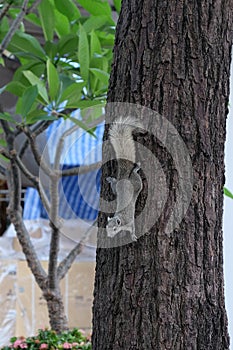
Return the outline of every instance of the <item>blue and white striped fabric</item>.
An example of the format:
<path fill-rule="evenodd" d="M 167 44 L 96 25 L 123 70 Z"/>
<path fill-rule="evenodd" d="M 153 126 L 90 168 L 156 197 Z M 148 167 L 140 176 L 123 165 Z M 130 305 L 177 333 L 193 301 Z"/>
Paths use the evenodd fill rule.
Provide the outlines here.
<path fill-rule="evenodd" d="M 60 182 L 59 187 L 60 202 L 59 211 L 60 218 L 68 219 L 80 218 L 87 220 L 94 220 L 97 216 L 98 212 L 101 174 L 100 170 L 96 170 L 83 175 L 63 177 Z M 87 165 L 101 161 L 102 153 L 102 140 L 104 129 L 104 122 L 96 127 L 95 132 L 96 138 L 79 128 L 69 136 L 65 138 L 63 150 L 61 157 L 60 169 L 67 169 L 78 166 Z M 60 119 L 51 124 L 47 131 L 48 140 L 47 147 L 51 163 L 53 166 L 60 137 L 68 130 L 76 125 L 70 120 Z M 49 218 L 42 204 L 37 191 L 32 188 L 28 188 L 26 195 L 23 215 L 24 219 Z M 74 117 L 80 117 L 77 113 Z"/>

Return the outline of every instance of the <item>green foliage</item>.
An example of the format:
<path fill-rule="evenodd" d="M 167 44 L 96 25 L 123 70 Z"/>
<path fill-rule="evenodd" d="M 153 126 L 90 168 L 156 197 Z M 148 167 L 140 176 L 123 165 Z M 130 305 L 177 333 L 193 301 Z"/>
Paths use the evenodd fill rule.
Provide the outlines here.
<path fill-rule="evenodd" d="M 106 15 L 110 17 L 111 15 L 111 8 L 107 0 L 101 1 L 103 0 L 78 0 L 77 2 L 86 10 L 92 15 L 97 16 Z"/>
<path fill-rule="evenodd" d="M 21 115 L 23 124 L 32 124 L 40 120 L 55 119 L 65 114 L 68 118 L 71 110 L 78 108 L 82 109 L 93 106 L 105 104 L 110 70 L 112 59 L 112 50 L 115 33 L 115 23 L 112 18 L 112 11 L 109 2 L 100 0 L 42 0 L 37 8 L 39 16 L 29 13 L 25 16 L 20 28 L 16 31 L 7 47 L 8 52 L 20 61 L 20 66 L 14 75 L 13 80 L 1 89 L 0 93 L 7 91 L 17 96 L 16 112 Z M 7 14 L 2 20 L 0 26 L 0 41 L 2 41 L 11 28 L 11 22 L 20 13 L 22 1 L 16 6 L 10 7 Z M 26 22 L 30 22 L 39 27 L 44 37 L 40 42 L 26 31 L 25 26 Z M 82 17 L 77 4 L 85 9 L 90 15 Z M 0 118 L 10 120 L 9 116 L 0 114 Z M 46 111 L 53 109 L 54 113 L 52 117 Z M 115 1 L 115 6 L 118 11 L 120 1 Z M 30 1 L 28 6 L 32 5 L 34 1 Z"/>
<path fill-rule="evenodd" d="M 89 63 L 89 45 L 88 40 L 87 33 L 81 24 L 80 23 L 79 30 L 79 39 L 78 52 L 78 56 L 80 67 L 80 75 L 83 81 L 88 81 L 89 71 L 88 73 Z"/>
<path fill-rule="evenodd" d="M 232 199 L 233 199 L 233 195 L 225 186 L 224 188 L 224 195 Z"/>
<path fill-rule="evenodd" d="M 119 14 L 121 6 L 121 0 L 113 0 L 114 5 L 116 9 L 116 10 L 118 13 Z"/>
<path fill-rule="evenodd" d="M 53 39 L 55 26 L 55 9 L 52 3 L 52 1 L 48 0 L 42 0 L 39 5 L 38 7 L 39 15 L 41 26 L 42 27 L 45 39 L 45 41 L 51 41 L 52 43 Z"/>
<path fill-rule="evenodd" d="M 68 349 L 91 350 L 91 346 L 90 339 L 86 337 L 77 329 L 72 330 L 63 332 L 59 334 L 52 330 L 45 329 L 43 330 L 39 330 L 38 335 L 36 336 L 26 338 L 22 337 L 14 337 L 10 339 L 10 345 L 4 347 L 0 350 L 12 350 L 12 348 L 17 349 L 22 349 L 24 348 L 30 350 L 53 349 Z"/>
<path fill-rule="evenodd" d="M 57 71 L 54 65 L 50 60 L 51 59 L 47 59 L 47 77 L 48 81 L 49 93 L 51 100 L 54 101 L 57 99 L 57 96 L 59 88 L 60 83 L 59 82 L 59 76 Z"/>

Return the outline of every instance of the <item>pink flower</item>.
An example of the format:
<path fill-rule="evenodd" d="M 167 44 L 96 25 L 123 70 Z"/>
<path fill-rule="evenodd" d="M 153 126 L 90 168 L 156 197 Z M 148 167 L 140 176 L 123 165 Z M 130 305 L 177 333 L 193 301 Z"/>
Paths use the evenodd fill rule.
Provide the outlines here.
<path fill-rule="evenodd" d="M 72 347 L 74 347 L 80 345 L 78 343 L 74 342 L 73 344 L 72 342 Z"/>
<path fill-rule="evenodd" d="M 72 344 L 65 342 L 63 345 L 63 349 L 71 349 L 72 348 Z"/>
<path fill-rule="evenodd" d="M 24 338 L 20 339 L 18 339 L 14 342 L 13 347 L 13 348 L 18 349 L 16 348 L 20 348 L 24 349 L 22 348 L 27 348 L 27 344 L 25 343 L 24 342 Z"/>
<path fill-rule="evenodd" d="M 16 348 L 20 345 L 22 341 L 19 339 L 18 339 L 14 342 L 13 347 Z"/>
<path fill-rule="evenodd" d="M 40 346 L 40 349 L 48 349 L 48 344 L 44 343 L 43 342 Z"/>

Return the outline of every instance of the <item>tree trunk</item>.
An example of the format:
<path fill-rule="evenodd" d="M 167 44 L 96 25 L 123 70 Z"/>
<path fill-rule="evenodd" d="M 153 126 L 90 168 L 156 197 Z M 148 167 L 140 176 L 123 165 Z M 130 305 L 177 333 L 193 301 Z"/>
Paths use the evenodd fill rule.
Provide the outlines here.
<path fill-rule="evenodd" d="M 232 20 L 233 0 L 175 1 L 123 0 L 121 12 L 118 22 L 113 64 L 109 87 L 108 102 L 129 102 L 147 107 L 159 113 L 174 126 L 185 143 L 192 162 L 193 172 L 193 185 L 190 204 L 179 227 L 170 232 L 166 230 L 169 215 L 177 200 L 176 191 L 180 181 L 178 172 L 174 168 L 175 162 L 170 151 L 163 146 L 156 136 L 147 135 L 139 141 L 154 153 L 165 174 L 168 196 L 163 212 L 147 234 L 140 237 L 137 242 L 114 248 L 98 248 L 93 313 L 93 350 L 143 350 L 153 349 L 160 350 L 175 349 L 221 350 L 230 348 L 224 299 L 222 228 L 224 169 L 224 148 L 229 90 L 230 58 L 232 39 Z M 143 201 L 148 199 L 152 217 L 156 214 L 158 193 L 154 189 L 145 186 L 137 205 L 137 212 L 142 211 Z M 109 190 L 106 181 L 102 181 L 102 197 L 107 198 Z M 111 173 L 111 169 L 107 166 L 103 171 L 103 179 Z M 99 223 L 106 223 L 106 215 L 100 212 Z M 154 172 L 149 162 L 148 171 Z M 100 237 L 104 235 L 104 231 L 100 229 Z M 138 223 L 142 229 L 144 223 Z"/>
<path fill-rule="evenodd" d="M 3 235 L 7 228 L 7 216 L 6 212 L 7 204 L 6 195 L 2 194 L 0 194 L 0 237 Z M 1 180 L 0 178 L 0 190 L 5 190 L 7 189 L 6 182 L 5 180 Z M 1 200 L 2 198 L 2 202 Z"/>
<path fill-rule="evenodd" d="M 49 317 L 51 329 L 55 330 L 56 332 L 60 333 L 63 331 L 68 329 L 68 323 L 67 318 L 65 314 L 65 312 L 63 300 L 60 292 L 60 288 L 58 286 L 58 289 L 54 291 L 49 290 L 51 289 L 46 289 L 43 293 L 45 299 L 47 303 L 47 305 Z"/>

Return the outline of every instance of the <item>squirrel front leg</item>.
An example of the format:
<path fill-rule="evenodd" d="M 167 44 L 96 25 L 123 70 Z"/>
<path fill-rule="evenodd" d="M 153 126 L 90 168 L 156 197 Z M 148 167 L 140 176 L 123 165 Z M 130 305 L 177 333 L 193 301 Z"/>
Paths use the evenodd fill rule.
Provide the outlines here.
<path fill-rule="evenodd" d="M 116 194 L 116 189 L 117 179 L 112 177 L 107 177 L 106 180 L 109 184 L 110 183 L 113 194 L 116 195 L 117 193 Z"/>
<path fill-rule="evenodd" d="M 108 223 L 106 228 L 108 237 L 114 237 L 118 233 L 122 231 L 128 231 L 130 234 L 133 241 L 137 240 L 135 233 L 135 225 L 134 221 L 135 207 L 138 196 L 142 189 L 142 180 L 138 172 L 140 169 L 140 165 L 136 164 L 130 173 L 128 179 L 120 179 L 118 180 L 112 177 L 108 177 L 106 180 L 111 184 L 112 191 L 117 197 L 117 209 L 115 214 L 113 218 L 108 217 Z M 129 202 L 130 198 L 132 200 Z"/>

